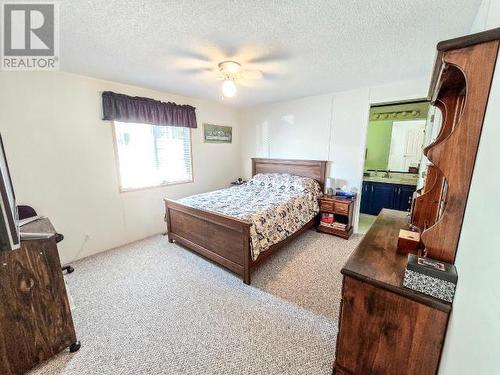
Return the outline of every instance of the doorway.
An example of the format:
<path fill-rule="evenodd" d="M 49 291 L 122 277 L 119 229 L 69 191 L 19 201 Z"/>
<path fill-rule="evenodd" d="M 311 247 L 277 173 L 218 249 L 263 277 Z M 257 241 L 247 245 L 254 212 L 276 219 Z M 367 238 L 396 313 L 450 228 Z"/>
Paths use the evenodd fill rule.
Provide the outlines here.
<path fill-rule="evenodd" d="M 363 180 L 361 195 L 360 215 L 358 232 L 366 233 L 369 229 L 382 209 L 386 208 L 404 211 L 410 211 L 412 197 L 417 187 L 419 176 L 419 169 L 422 162 L 422 145 L 424 144 L 427 120 L 430 106 L 429 101 L 422 100 L 400 103 L 394 103 L 371 106 L 367 134 Z"/>

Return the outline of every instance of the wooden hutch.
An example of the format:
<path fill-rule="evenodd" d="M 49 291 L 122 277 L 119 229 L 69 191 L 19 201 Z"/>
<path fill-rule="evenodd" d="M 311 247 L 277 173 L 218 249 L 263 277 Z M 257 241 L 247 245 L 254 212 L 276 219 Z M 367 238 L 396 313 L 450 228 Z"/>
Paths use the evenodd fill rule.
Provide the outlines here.
<path fill-rule="evenodd" d="M 407 256 L 396 253 L 397 240 L 399 229 L 408 228 L 410 223 L 421 232 L 422 248 L 428 258 L 454 263 L 491 85 L 499 48 L 500 28 L 441 42 L 437 46 L 438 52 L 428 99 L 442 112 L 442 122 L 438 136 L 433 143 L 424 148 L 424 154 L 430 162 L 424 187 L 418 191 L 413 203 L 411 219 L 405 213 L 389 210 L 384 210 L 343 268 L 343 287 L 334 373 L 354 375 L 376 374 L 393 375 L 428 375 L 437 373 L 445 336 L 449 315 L 453 305 L 402 287 Z"/>

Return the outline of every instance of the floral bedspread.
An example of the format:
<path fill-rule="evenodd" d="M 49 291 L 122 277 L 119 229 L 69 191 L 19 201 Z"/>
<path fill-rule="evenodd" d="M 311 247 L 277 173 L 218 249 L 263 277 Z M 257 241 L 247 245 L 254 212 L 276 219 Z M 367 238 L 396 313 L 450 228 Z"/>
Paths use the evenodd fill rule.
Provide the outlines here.
<path fill-rule="evenodd" d="M 318 197 L 322 194 L 318 183 L 312 179 L 285 174 L 272 174 L 257 174 L 246 184 L 201 194 L 190 196 L 179 200 L 180 203 L 193 207 L 220 213 L 247 221 L 251 223 L 250 231 L 252 256 L 254 260 L 272 245 L 283 240 L 298 230 L 315 216 L 319 211 Z"/>

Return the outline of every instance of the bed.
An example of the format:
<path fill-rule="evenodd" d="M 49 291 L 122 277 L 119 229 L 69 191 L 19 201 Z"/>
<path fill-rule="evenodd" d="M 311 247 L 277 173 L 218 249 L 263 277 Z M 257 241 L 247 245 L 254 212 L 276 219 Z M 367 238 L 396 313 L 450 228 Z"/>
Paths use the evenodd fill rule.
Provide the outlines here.
<path fill-rule="evenodd" d="M 169 242 L 175 242 L 192 250 L 239 275 L 245 284 L 251 284 L 251 271 L 271 255 L 290 241 L 315 225 L 318 211 L 318 199 L 324 186 L 325 179 L 326 161 L 252 158 L 252 178 L 247 184 L 188 197 L 178 200 L 165 199 L 165 218 Z"/>

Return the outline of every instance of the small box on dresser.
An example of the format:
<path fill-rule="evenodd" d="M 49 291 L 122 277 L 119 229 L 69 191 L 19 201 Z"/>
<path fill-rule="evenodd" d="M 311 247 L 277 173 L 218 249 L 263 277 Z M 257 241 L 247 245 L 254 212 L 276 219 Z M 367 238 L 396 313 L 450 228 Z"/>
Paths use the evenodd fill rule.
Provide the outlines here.
<path fill-rule="evenodd" d="M 403 285 L 407 288 L 417 291 L 448 302 L 452 302 L 454 297 L 455 290 L 458 278 L 456 266 L 442 262 L 438 262 L 430 259 L 417 257 L 415 254 L 409 254 L 407 266 L 405 272 Z"/>
<path fill-rule="evenodd" d="M 398 240 L 398 244 L 397 248 L 398 252 L 403 254 L 412 253 L 417 253 L 419 249 L 420 243 L 420 234 L 417 232 L 413 232 L 405 229 L 401 229 L 399 233 Z"/>

